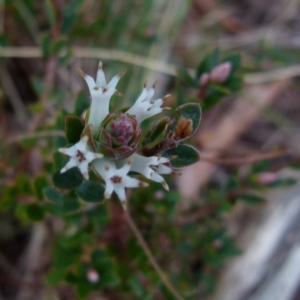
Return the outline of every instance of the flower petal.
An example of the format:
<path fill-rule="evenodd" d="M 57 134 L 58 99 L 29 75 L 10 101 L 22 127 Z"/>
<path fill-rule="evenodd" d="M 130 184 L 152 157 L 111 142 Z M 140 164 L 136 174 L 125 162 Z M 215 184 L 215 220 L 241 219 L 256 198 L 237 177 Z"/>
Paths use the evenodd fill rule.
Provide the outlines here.
<path fill-rule="evenodd" d="M 105 75 L 102 68 L 102 62 L 99 62 L 98 67 L 96 79 L 96 82 L 97 86 L 102 87 L 106 86 L 106 82 Z"/>
<path fill-rule="evenodd" d="M 103 157 L 103 155 L 99 153 L 94 153 L 89 150 L 87 142 L 88 142 L 88 136 L 83 136 L 81 140 L 71 147 L 69 148 L 62 148 L 58 149 L 59 151 L 60 152 L 65 154 L 69 156 L 70 158 L 69 162 L 65 165 L 65 167 L 61 169 L 61 173 L 63 173 L 69 169 L 76 166 L 78 167 L 80 171 L 83 175 L 85 179 L 89 179 L 88 172 L 88 167 L 89 163 L 96 159 L 99 159 Z"/>

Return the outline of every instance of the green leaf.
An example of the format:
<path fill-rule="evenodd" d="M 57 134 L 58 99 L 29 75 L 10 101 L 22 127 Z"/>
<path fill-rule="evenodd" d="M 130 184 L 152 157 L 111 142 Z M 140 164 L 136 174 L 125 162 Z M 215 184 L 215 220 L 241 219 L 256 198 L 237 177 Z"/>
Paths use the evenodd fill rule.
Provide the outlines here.
<path fill-rule="evenodd" d="M 140 281 L 137 277 L 138 276 L 131 276 L 131 278 L 129 280 L 129 285 L 136 296 L 139 297 L 140 300 L 143 295 L 144 295 L 144 291 L 143 286 Z"/>
<path fill-rule="evenodd" d="M 50 57 L 50 53 L 51 45 L 52 41 L 49 33 L 42 35 L 40 43 L 41 45 L 42 54 L 44 59 L 48 59 Z"/>
<path fill-rule="evenodd" d="M 84 124 L 82 123 L 81 119 L 75 116 L 67 116 L 65 120 L 65 130 L 66 136 L 68 143 L 74 144 L 78 142 L 80 139 L 81 134 L 84 128 Z"/>
<path fill-rule="evenodd" d="M 53 268 L 47 273 L 45 277 L 45 281 L 46 285 L 51 286 L 55 286 L 62 282 L 64 278 L 65 274 L 63 273 L 61 269 L 55 269 Z"/>
<path fill-rule="evenodd" d="M 80 13 L 80 9 L 84 3 L 86 1 L 82 0 L 75 0 L 67 4 L 65 3 L 64 7 L 63 5 L 63 19 L 61 28 L 61 32 L 64 34 L 69 34 L 73 28 L 76 21 L 78 21 L 78 19 L 80 19 L 77 14 Z"/>
<path fill-rule="evenodd" d="M 250 204 L 255 204 L 260 203 L 265 201 L 264 198 L 261 197 L 256 195 L 250 194 L 242 194 L 244 195 L 240 195 L 238 198 L 243 201 Z"/>
<path fill-rule="evenodd" d="M 225 87 L 231 91 L 231 93 L 237 92 L 238 91 L 242 88 L 243 84 L 243 80 L 242 77 L 236 76 L 230 76 L 226 82 L 224 84 Z"/>
<path fill-rule="evenodd" d="M 87 202 L 99 202 L 103 201 L 104 195 L 103 197 L 104 191 L 104 187 L 99 183 L 98 183 L 91 181 L 86 181 L 77 189 L 77 193 L 81 199 Z"/>
<path fill-rule="evenodd" d="M 226 96 L 227 96 L 230 94 L 230 90 L 227 89 L 220 86 L 214 85 L 210 85 L 209 88 L 209 92 L 207 96 L 206 95 L 204 99 L 201 104 L 201 105 L 203 112 L 205 112 L 213 107 Z"/>
<path fill-rule="evenodd" d="M 119 279 L 116 273 L 116 268 L 113 260 L 100 250 L 100 251 L 96 250 L 92 255 L 92 261 L 93 265 L 99 272 L 103 285 L 109 287 L 113 287 L 118 284 L 119 280 Z"/>
<path fill-rule="evenodd" d="M 172 159 L 170 163 L 171 163 L 171 166 L 175 168 L 179 168 L 187 166 L 193 164 L 199 160 L 200 159 L 200 155 L 198 151 L 193 147 L 188 145 L 178 145 L 176 148 L 172 148 L 167 150 L 162 153 L 162 156 L 165 157 L 176 156 L 176 158 Z"/>
<path fill-rule="evenodd" d="M 84 111 L 87 110 L 90 104 L 90 101 L 87 95 L 88 94 L 82 91 L 81 91 L 77 94 L 75 102 L 74 116 L 75 114 L 77 117 L 81 117 Z"/>
<path fill-rule="evenodd" d="M 201 109 L 199 103 L 187 103 L 177 107 L 174 119 L 172 121 L 168 127 L 168 131 L 172 132 L 176 140 L 177 141 L 181 141 L 188 138 L 194 134 L 200 123 L 202 112 L 201 114 Z"/>
<path fill-rule="evenodd" d="M 55 172 L 52 177 L 53 182 L 54 184 L 57 188 L 68 189 L 72 189 L 77 187 L 80 186 L 83 180 L 83 177 L 81 173 L 77 167 L 75 167 L 70 169 L 63 173 L 60 173 L 60 171 Z"/>
<path fill-rule="evenodd" d="M 36 204 L 31 204 L 27 206 L 27 210 L 26 210 L 28 218 L 33 221 L 42 221 L 44 218 L 44 213 L 45 215 L 43 208 Z"/>
<path fill-rule="evenodd" d="M 186 69 L 182 68 L 178 68 L 178 74 L 180 79 L 188 85 L 192 87 L 196 87 L 196 88 L 198 87 L 198 83 L 192 78 Z"/>
<path fill-rule="evenodd" d="M 82 280 L 78 283 L 77 288 L 77 290 L 78 296 L 81 298 L 79 299 L 86 298 L 91 291 L 91 284 L 85 281 L 86 280 Z"/>
<path fill-rule="evenodd" d="M 63 198 L 63 203 L 61 212 L 64 214 L 70 213 L 75 211 L 79 209 L 80 205 L 80 204 L 77 198 L 69 196 L 70 195 L 64 195 Z"/>
<path fill-rule="evenodd" d="M 67 48 L 65 52 L 64 51 L 64 55 L 59 57 L 58 64 L 59 67 L 65 67 L 69 64 L 71 59 L 72 59 L 73 55 L 73 53 L 71 49 Z"/>
<path fill-rule="evenodd" d="M 152 144 L 157 144 L 165 135 L 167 127 L 170 121 L 170 119 L 169 117 L 165 117 L 161 119 L 152 126 L 147 133 L 142 143 L 143 146 L 147 145 L 148 147 L 155 146 L 150 144 L 154 143 Z"/>
<path fill-rule="evenodd" d="M 241 63 L 241 55 L 239 54 L 235 54 L 227 56 L 223 59 L 222 59 L 221 63 L 228 62 L 232 63 L 231 64 L 231 71 L 230 73 L 232 74 L 234 72 L 240 67 Z"/>
<path fill-rule="evenodd" d="M 297 183 L 297 180 L 294 178 L 280 178 L 282 179 L 278 179 L 273 182 L 269 184 L 266 185 L 269 187 L 286 187 L 291 186 Z"/>
<path fill-rule="evenodd" d="M 189 102 L 199 102 L 198 99 L 195 99 L 195 101 L 189 101 L 190 98 L 186 98 L 186 89 L 184 89 L 182 85 L 178 84 L 176 88 L 176 101 L 178 106 Z"/>
<path fill-rule="evenodd" d="M 55 9 L 53 4 L 52 1 L 48 0 L 47 0 L 43 3 L 45 4 L 45 9 L 48 20 L 52 28 L 53 27 L 54 27 L 56 23 L 56 18 Z"/>
<path fill-rule="evenodd" d="M 295 161 L 297 162 L 293 162 L 293 163 L 289 165 L 292 169 L 300 170 L 300 161 Z"/>
<path fill-rule="evenodd" d="M 209 73 L 212 69 L 218 65 L 219 53 L 220 52 L 219 49 L 215 49 L 213 52 L 205 56 L 203 60 L 200 63 L 197 68 L 196 74 L 196 78 L 199 79 L 200 76 L 205 73 Z"/>
<path fill-rule="evenodd" d="M 224 97 L 230 95 L 230 90 L 227 88 L 223 86 L 214 84 L 210 84 L 209 88 L 213 91 L 217 93 L 220 97 Z"/>
<path fill-rule="evenodd" d="M 55 244 L 52 253 L 52 262 L 53 260 L 52 267 L 57 270 L 64 271 L 70 266 L 75 263 L 77 263 L 79 259 L 82 254 L 82 250 L 80 246 L 67 247 L 60 244 Z M 61 238 L 68 240 L 68 237 L 65 236 Z"/>
<path fill-rule="evenodd" d="M 78 13 L 78 12 L 82 7 L 85 2 L 84 0 L 74 0 L 68 4 L 65 4 L 63 8 L 64 14 L 69 16 Z"/>
<path fill-rule="evenodd" d="M 60 192 L 53 188 L 48 186 L 43 189 L 43 193 L 47 199 L 57 204 L 62 204 L 63 199 L 63 195 Z"/>
<path fill-rule="evenodd" d="M 63 168 L 67 163 L 69 159 L 68 158 L 67 156 L 62 154 L 63 153 L 57 152 L 56 151 L 53 155 L 54 169 L 55 170 L 59 170 Z"/>
<path fill-rule="evenodd" d="M 16 181 L 15 184 L 15 185 L 17 188 L 18 193 L 21 193 L 27 195 L 33 195 L 34 193 L 29 177 L 24 174 L 22 174 L 18 176 Z"/>
<path fill-rule="evenodd" d="M 62 50 L 66 49 L 68 45 L 68 41 L 66 37 L 60 37 L 54 41 L 51 45 L 51 49 L 50 50 L 51 54 L 59 54 Z"/>
<path fill-rule="evenodd" d="M 47 178 L 43 175 L 40 175 L 35 178 L 34 183 L 35 191 L 38 199 L 41 200 L 43 199 L 43 188 L 47 186 L 48 184 Z"/>

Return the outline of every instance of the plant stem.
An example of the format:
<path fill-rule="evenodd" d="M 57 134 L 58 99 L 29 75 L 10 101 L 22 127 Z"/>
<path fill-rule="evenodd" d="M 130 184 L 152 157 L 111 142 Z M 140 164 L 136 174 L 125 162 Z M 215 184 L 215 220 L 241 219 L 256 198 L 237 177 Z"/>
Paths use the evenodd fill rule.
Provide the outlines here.
<path fill-rule="evenodd" d="M 129 225 L 140 244 L 144 251 L 149 261 L 159 276 L 162 281 L 165 285 L 169 291 L 174 297 L 177 300 L 184 300 L 184 299 L 174 287 L 169 280 L 167 276 L 164 272 L 160 267 L 156 261 L 148 246 L 139 230 L 133 220 L 128 210 L 125 213 L 126 219 Z"/>

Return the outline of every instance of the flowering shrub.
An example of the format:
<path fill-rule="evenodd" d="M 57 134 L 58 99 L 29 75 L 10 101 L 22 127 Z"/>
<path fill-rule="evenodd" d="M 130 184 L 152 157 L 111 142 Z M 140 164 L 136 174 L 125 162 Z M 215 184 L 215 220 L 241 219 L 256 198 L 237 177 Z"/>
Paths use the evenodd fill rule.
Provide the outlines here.
<path fill-rule="evenodd" d="M 190 29 L 204 27 L 198 21 L 202 11 L 190 14 L 195 7 L 193 1 L 182 1 L 175 5 L 170 1 L 43 1 L 37 6 L 35 1 L 4 1 L 0 9 L 1 70 L 0 74 L 1 124 L 1 165 L 0 196 L 1 250 L 0 275 L 2 282 L 0 293 L 3 298 L 19 298 L 25 295 L 29 299 L 186 299 L 205 299 L 218 283 L 224 262 L 239 252 L 226 227 L 229 210 L 241 201 L 253 205 L 264 202 L 264 191 L 277 187 L 287 187 L 296 182 L 293 178 L 280 178 L 277 164 L 249 160 L 247 169 L 237 170 L 235 158 L 241 161 L 235 144 L 233 149 L 204 149 L 220 153 L 214 164 L 235 160 L 232 166 L 219 166 L 211 180 L 192 203 L 183 199 L 173 180 L 181 168 L 199 160 L 199 152 L 188 144 L 197 144 L 197 149 L 202 149 L 203 139 L 193 136 L 199 125 L 202 110 L 206 117 L 201 136 L 211 137 L 211 127 L 225 112 L 216 107 L 224 98 L 242 90 L 241 56 L 218 50 L 211 51 L 211 44 L 200 39 L 196 49 L 181 42 L 189 39 Z M 110 69 L 117 74 L 120 64 L 128 69 L 128 76 L 123 71 L 107 82 L 100 63 L 95 79 L 80 71 L 90 91 L 74 94 L 75 81 L 73 67 L 80 61 L 91 60 L 95 57 L 111 60 Z M 154 96 L 157 83 L 142 85 L 142 80 L 151 69 L 168 78 L 168 84 L 172 97 Z M 272 56 L 268 50 L 264 56 L 256 55 L 247 71 L 253 71 L 265 61 L 267 66 L 272 66 Z M 121 96 L 124 91 L 126 104 L 132 104 L 129 108 L 115 109 L 114 96 Z M 171 62 L 182 63 L 182 67 L 175 73 Z M 215 38 L 208 31 L 203 37 Z M 184 24 L 194 24 L 187 31 Z M 230 97 L 223 107 L 229 107 Z"/>
<path fill-rule="evenodd" d="M 148 89 L 145 84 L 141 94 L 130 109 L 110 114 L 109 109 L 110 100 L 113 94 L 120 94 L 116 89 L 118 81 L 126 72 L 120 73 L 113 77 L 107 84 L 101 63 L 99 63 L 96 80 L 80 71 L 88 86 L 91 97 L 91 105 L 87 113 L 84 125 L 79 117 L 69 116 L 66 120 L 66 129 L 67 140 L 76 142 L 73 146 L 59 149 L 60 152 L 69 156 L 69 162 L 59 171 L 60 175 L 54 174 L 53 180 L 55 185 L 60 188 L 75 188 L 83 182 L 75 174 L 79 171 L 85 179 L 89 180 L 89 166 L 105 186 L 103 197 L 108 200 L 114 191 L 126 209 L 126 197 L 125 188 L 148 187 L 148 182 L 129 176 L 129 172 L 135 172 L 150 180 L 161 183 L 165 189 L 169 190 L 168 185 L 162 175 L 173 174 L 175 169 L 189 165 L 199 160 L 199 152 L 191 146 L 179 144 L 182 140 L 187 139 L 195 132 L 199 125 L 201 116 L 200 104 L 192 103 L 183 105 L 177 108 L 176 115 L 173 119 L 169 118 L 162 118 L 157 122 L 142 136 L 140 125 L 143 121 L 170 108 L 163 108 L 164 98 L 153 100 L 155 85 Z M 79 187 L 82 200 L 89 198 L 90 192 L 89 188 Z M 99 199 L 103 196 L 99 194 Z"/>

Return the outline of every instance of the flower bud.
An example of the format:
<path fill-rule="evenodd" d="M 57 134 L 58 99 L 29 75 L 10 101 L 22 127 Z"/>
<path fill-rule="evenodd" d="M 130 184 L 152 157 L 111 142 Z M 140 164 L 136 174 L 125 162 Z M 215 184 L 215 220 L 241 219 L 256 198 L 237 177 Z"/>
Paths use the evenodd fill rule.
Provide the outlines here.
<path fill-rule="evenodd" d="M 136 119 L 135 115 L 125 114 L 120 112 L 110 114 L 104 119 L 101 125 L 97 136 L 94 143 L 98 144 L 100 152 L 106 156 L 111 157 L 113 160 L 126 158 L 136 151 L 138 142 L 141 135 L 141 130 Z"/>
<path fill-rule="evenodd" d="M 228 78 L 230 74 L 232 66 L 230 62 L 225 62 L 215 67 L 210 73 L 209 78 L 211 82 L 217 83 L 221 83 L 225 82 Z"/>
<path fill-rule="evenodd" d="M 199 84 L 201 88 L 202 87 L 208 86 L 207 85 L 209 82 L 209 75 L 208 73 L 204 73 L 200 76 L 199 80 Z"/>
<path fill-rule="evenodd" d="M 99 274 L 96 270 L 92 269 L 89 269 L 87 272 L 87 278 L 90 283 L 95 283 L 99 282 L 100 278 Z"/>
<path fill-rule="evenodd" d="M 263 185 L 266 185 L 271 184 L 278 179 L 278 175 L 276 173 L 272 172 L 263 172 L 256 175 L 257 182 Z"/>

